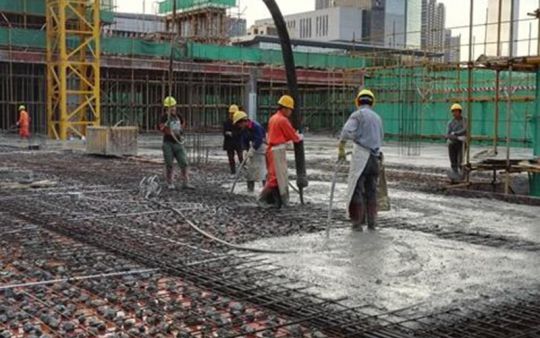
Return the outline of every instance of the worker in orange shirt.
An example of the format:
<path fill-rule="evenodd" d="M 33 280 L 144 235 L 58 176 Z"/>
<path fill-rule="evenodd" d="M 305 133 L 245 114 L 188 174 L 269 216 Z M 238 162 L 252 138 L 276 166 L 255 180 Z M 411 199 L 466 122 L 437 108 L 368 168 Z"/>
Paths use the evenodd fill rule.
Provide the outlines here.
<path fill-rule="evenodd" d="M 294 129 L 289 119 L 294 109 L 295 105 L 294 99 L 288 95 L 283 95 L 278 102 L 279 107 L 277 112 L 271 117 L 268 123 L 268 135 L 267 139 L 268 143 L 266 154 L 267 170 L 268 172 L 266 184 L 259 198 L 259 205 L 264 207 L 273 206 L 279 208 L 285 203 L 283 191 L 288 190 L 287 171 L 284 145 L 289 142 L 299 143 L 303 140 L 303 136 Z M 276 159 L 276 150 L 280 149 L 281 158 Z"/>
<path fill-rule="evenodd" d="M 17 126 L 19 129 L 19 134 L 22 139 L 29 139 L 30 137 L 30 118 L 25 106 L 21 105 L 18 110 L 19 112 L 19 118 L 17 122 Z"/>

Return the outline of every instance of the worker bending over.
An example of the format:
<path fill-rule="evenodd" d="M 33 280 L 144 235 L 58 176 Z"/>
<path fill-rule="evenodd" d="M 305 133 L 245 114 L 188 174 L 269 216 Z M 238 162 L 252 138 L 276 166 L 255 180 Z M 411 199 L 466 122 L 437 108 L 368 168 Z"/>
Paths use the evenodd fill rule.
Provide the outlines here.
<path fill-rule="evenodd" d="M 19 129 L 19 135 L 21 139 L 29 139 L 30 137 L 30 118 L 25 106 L 21 105 L 18 109 L 19 113 L 19 117 L 17 122 L 16 124 Z"/>
<path fill-rule="evenodd" d="M 263 186 L 265 185 L 267 172 L 266 169 L 266 150 L 265 139 L 266 133 L 263 127 L 258 123 L 249 119 L 246 113 L 242 111 L 239 111 L 234 114 L 233 121 L 234 125 L 241 130 L 242 141 L 243 149 L 247 149 L 244 155 L 246 159 L 247 173 L 247 186 L 249 192 L 254 192 L 255 182 L 263 182 Z"/>
<path fill-rule="evenodd" d="M 451 179 L 456 179 L 461 178 L 463 174 L 462 169 L 463 151 L 467 134 L 467 121 L 462 115 L 463 108 L 460 104 L 455 103 L 450 108 L 453 118 L 448 124 L 446 137 L 448 145 L 448 149 L 452 172 L 449 175 Z"/>
<path fill-rule="evenodd" d="M 163 133 L 163 143 L 162 147 L 165 164 L 165 178 L 169 189 L 175 189 L 174 180 L 174 172 L 173 168 L 174 162 L 175 158 L 181 170 L 182 188 L 187 189 L 194 189 L 188 182 L 188 167 L 187 156 L 184 145 L 184 131 L 186 123 L 182 116 L 178 113 L 176 108 L 177 102 L 174 97 L 168 96 L 164 101 L 164 105 L 165 111 L 161 118 L 159 126 L 160 131 Z"/>
<path fill-rule="evenodd" d="M 374 230 L 376 226 L 377 210 L 377 186 L 380 167 L 380 162 L 382 158 L 381 148 L 384 138 L 384 134 L 382 121 L 378 114 L 374 112 L 372 108 L 375 102 L 375 96 L 370 90 L 364 89 L 358 93 L 355 102 L 357 110 L 351 114 L 342 131 L 339 147 L 339 160 L 346 160 L 346 140 L 351 140 L 355 143 L 350 164 L 347 193 L 348 212 L 354 230 L 362 231 L 362 225 L 367 214 L 367 221 L 368 229 Z"/>
<path fill-rule="evenodd" d="M 266 184 L 259 198 L 260 205 L 264 207 L 269 206 L 275 206 L 280 208 L 284 202 L 280 193 L 280 186 L 278 183 L 278 176 L 287 178 L 286 159 L 284 165 L 280 165 L 280 171 L 277 172 L 274 152 L 274 148 L 282 146 L 289 142 L 300 143 L 303 139 L 302 135 L 297 133 L 293 127 L 289 119 L 295 107 L 294 99 L 288 95 L 283 95 L 278 102 L 279 107 L 276 113 L 270 119 L 268 123 L 268 146 L 266 152 L 266 158 L 268 175 Z M 281 186 L 282 191 L 289 188 Z M 284 182 L 283 178 L 281 181 Z"/>
<path fill-rule="evenodd" d="M 227 120 L 223 124 L 223 133 L 224 139 L 223 148 L 227 153 L 231 175 L 235 175 L 236 171 L 235 154 L 237 155 L 240 163 L 243 163 L 243 158 L 241 138 L 241 134 L 239 130 L 234 126 L 233 119 L 234 114 L 239 111 L 239 107 L 233 104 L 229 108 L 228 112 L 229 114 Z"/>

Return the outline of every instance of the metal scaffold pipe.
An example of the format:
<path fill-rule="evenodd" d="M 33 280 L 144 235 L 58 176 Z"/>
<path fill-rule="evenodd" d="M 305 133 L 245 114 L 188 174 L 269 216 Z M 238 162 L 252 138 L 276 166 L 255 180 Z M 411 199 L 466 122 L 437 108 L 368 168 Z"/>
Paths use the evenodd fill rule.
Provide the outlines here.
<path fill-rule="evenodd" d="M 174 62 L 174 50 L 177 31 L 176 26 L 177 2 L 173 0 L 172 20 L 171 24 L 172 28 L 172 31 L 170 45 L 169 67 L 168 82 L 168 96 L 173 96 Z"/>
<path fill-rule="evenodd" d="M 474 11 L 474 7 L 473 0 L 470 0 L 469 33 L 469 46 L 468 69 L 468 75 L 467 116 L 467 141 L 466 164 L 468 166 L 470 166 L 470 155 L 472 136 L 473 131 L 472 128 L 472 120 L 473 116 L 472 109 L 473 73 L 473 33 Z M 467 174 L 467 183 L 470 179 L 470 176 L 471 175 Z"/>
<path fill-rule="evenodd" d="M 510 162 L 511 152 L 510 148 L 511 146 L 511 135 L 512 109 L 512 96 L 514 90 L 512 86 L 513 64 L 511 63 L 509 64 L 508 75 L 507 95 L 508 99 L 507 103 L 506 120 L 506 165 L 505 188 L 505 194 L 508 194 L 510 191 L 510 180 L 511 160 Z M 510 7 L 510 38 L 509 53 L 509 57 L 512 58 L 514 53 L 514 15 L 515 7 L 513 2 L 511 2 Z"/>
<path fill-rule="evenodd" d="M 533 153 L 535 157 L 540 157 L 540 66 L 537 67 L 536 74 L 536 98 L 535 105 L 534 114 L 531 118 L 532 127 L 533 133 Z M 540 174 L 536 173 L 532 173 L 530 180 L 530 195 L 540 197 Z"/>
<path fill-rule="evenodd" d="M 534 14 L 538 21 L 538 31 L 537 44 L 538 56 L 526 58 L 526 62 L 537 66 L 536 73 L 536 81 L 535 96 L 536 96 L 534 113 L 531 118 L 533 142 L 533 153 L 535 157 L 540 157 L 540 0 L 539 3 L 539 7 Z M 540 174 L 536 173 L 532 173 L 530 179 L 530 195 L 540 197 Z"/>

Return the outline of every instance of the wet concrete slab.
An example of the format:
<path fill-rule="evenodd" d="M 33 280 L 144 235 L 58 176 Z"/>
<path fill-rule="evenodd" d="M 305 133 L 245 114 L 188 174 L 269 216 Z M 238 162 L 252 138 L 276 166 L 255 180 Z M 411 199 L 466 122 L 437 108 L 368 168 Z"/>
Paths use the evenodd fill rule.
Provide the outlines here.
<path fill-rule="evenodd" d="M 274 264 L 284 267 L 287 275 L 317 285 L 315 291 L 326 297 L 349 297 L 349 305 L 370 303 L 391 310 L 421 304 L 421 308 L 428 311 L 443 307 L 481 300 L 497 302 L 519 295 L 526 297 L 530 289 L 538 289 L 540 272 L 540 252 L 523 252 L 493 248 L 438 238 L 432 235 L 419 232 L 384 228 L 374 232 L 354 232 L 349 229 L 333 230 L 329 239 L 322 233 L 275 238 L 246 243 L 249 247 L 298 250 L 296 254 L 265 256 Z"/>
<path fill-rule="evenodd" d="M 404 190 L 389 186 L 389 193 L 393 210 L 379 214 L 384 218 L 420 226 L 425 228 L 442 229 L 449 231 L 458 231 L 507 237 L 540 243 L 540 207 L 508 203 L 497 200 L 451 196 Z M 305 191 L 306 200 L 312 203 L 318 203 L 328 205 L 331 186 L 331 182 L 325 181 L 312 181 Z M 332 215 L 345 216 L 346 192 L 346 178 L 339 179 L 336 185 L 333 204 L 335 209 Z M 298 202 L 298 195 L 292 192 L 291 199 L 294 203 Z"/>

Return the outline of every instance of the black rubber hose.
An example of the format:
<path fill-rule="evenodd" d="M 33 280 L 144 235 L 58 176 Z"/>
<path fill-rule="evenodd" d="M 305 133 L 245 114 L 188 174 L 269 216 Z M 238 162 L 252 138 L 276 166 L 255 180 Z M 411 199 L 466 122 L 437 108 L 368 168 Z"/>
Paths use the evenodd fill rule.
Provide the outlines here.
<path fill-rule="evenodd" d="M 287 82 L 290 94 L 295 99 L 295 109 L 291 118 L 294 127 L 300 131 L 304 128 L 302 127 L 303 120 L 301 110 L 300 94 L 299 95 L 295 62 L 289 35 L 284 18 L 278 6 L 274 0 L 263 0 L 271 14 L 279 36 L 287 78 Z M 303 189 L 308 186 L 306 170 L 304 145 L 303 141 L 294 145 L 297 177 L 297 187 L 299 188 L 301 202 L 303 205 Z"/>

